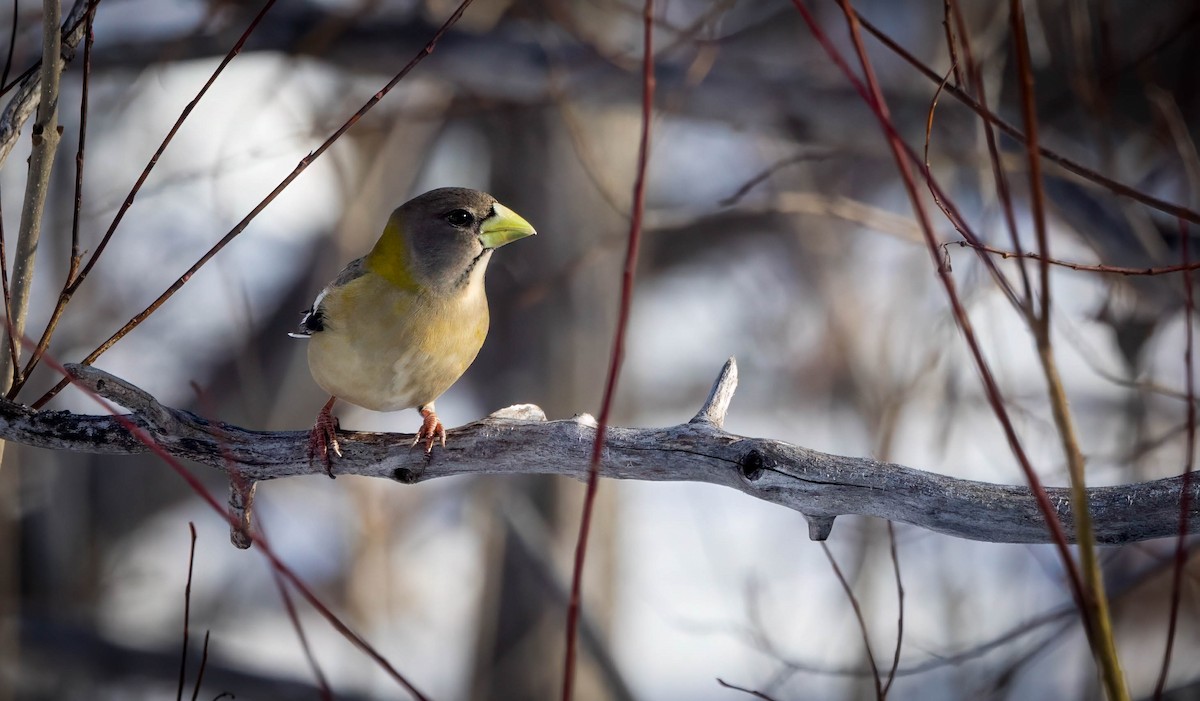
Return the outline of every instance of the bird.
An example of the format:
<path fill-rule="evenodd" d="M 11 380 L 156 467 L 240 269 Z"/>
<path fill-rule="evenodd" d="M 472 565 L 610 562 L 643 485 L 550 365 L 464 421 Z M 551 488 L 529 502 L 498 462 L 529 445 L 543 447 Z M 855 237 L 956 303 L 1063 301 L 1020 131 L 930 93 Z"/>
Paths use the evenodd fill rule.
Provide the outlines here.
<path fill-rule="evenodd" d="M 328 475 L 333 478 L 332 455 L 342 456 L 336 433 L 339 427 L 331 412 L 337 399 L 380 412 L 417 408 L 423 420 L 412 446 L 424 442 L 427 456 L 436 443 L 446 446 L 446 431 L 435 410 L 435 400 L 460 378 L 477 356 L 489 328 L 489 312 L 483 278 L 493 251 L 502 246 L 537 233 L 527 221 L 486 193 L 469 188 L 452 187 L 432 190 L 414 198 L 394 210 L 374 247 L 364 256 L 349 263 L 302 314 L 298 330 L 288 335 L 307 340 L 307 360 L 314 381 L 330 396 L 310 431 L 308 450 L 310 462 L 321 457 Z"/>

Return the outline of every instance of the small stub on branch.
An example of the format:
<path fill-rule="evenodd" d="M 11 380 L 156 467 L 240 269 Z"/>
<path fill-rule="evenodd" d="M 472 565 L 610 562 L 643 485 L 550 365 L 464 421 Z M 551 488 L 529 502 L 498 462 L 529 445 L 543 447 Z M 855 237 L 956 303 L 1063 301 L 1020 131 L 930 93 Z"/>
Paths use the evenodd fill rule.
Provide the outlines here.
<path fill-rule="evenodd" d="M 690 422 L 694 424 L 699 423 L 709 424 L 717 428 L 722 428 L 731 401 L 737 386 L 738 377 L 736 361 L 734 357 L 730 357 L 725 363 L 708 396 L 700 410 Z"/>
<path fill-rule="evenodd" d="M 827 540 L 831 532 L 836 516 L 816 516 L 805 514 L 805 517 L 808 523 L 810 540 L 817 541 L 823 541 Z"/>

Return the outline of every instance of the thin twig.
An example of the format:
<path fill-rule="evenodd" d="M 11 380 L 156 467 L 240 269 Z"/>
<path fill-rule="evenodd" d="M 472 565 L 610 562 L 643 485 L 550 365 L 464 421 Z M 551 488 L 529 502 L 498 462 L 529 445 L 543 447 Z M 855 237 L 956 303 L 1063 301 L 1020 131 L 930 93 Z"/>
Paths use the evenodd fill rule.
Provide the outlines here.
<path fill-rule="evenodd" d="M 10 356 L 9 362 L 12 376 L 0 381 L 11 385 L 15 381 L 19 362 L 16 338 L 11 323 L 11 304 L 10 289 L 8 280 L 7 259 L 3 222 L 2 211 L 0 209 L 0 285 L 2 289 L 8 351 Z M 19 0 L 13 0 L 10 37 L 8 48 L 2 74 L 0 78 L 0 85 L 7 83 L 8 76 L 11 69 L 15 46 L 18 22 L 19 8 Z"/>
<path fill-rule="evenodd" d="M 632 209 L 617 321 L 603 399 L 589 465 L 587 485 L 575 551 L 566 627 L 566 639 L 563 669 L 562 701 L 571 701 L 573 693 L 577 634 L 584 564 L 599 476 L 599 469 L 612 405 L 624 352 L 624 346 L 632 299 L 645 204 L 646 173 L 648 166 L 655 83 L 653 46 L 654 0 L 644 0 L 643 19 L 642 114 L 636 178 L 634 183 Z"/>
<path fill-rule="evenodd" d="M 928 172 L 932 172 L 930 157 L 930 151 L 932 140 L 932 134 L 939 97 L 946 86 L 956 66 L 952 66 L 942 78 L 930 99 L 930 103 L 926 116 L 923 149 L 923 165 Z M 934 203 L 945 215 L 947 219 L 958 232 L 966 237 L 962 229 L 959 225 L 959 221 L 950 211 L 939 195 L 938 191 L 931 179 L 927 179 L 926 183 Z"/>
<path fill-rule="evenodd" d="M 1102 264 L 1087 264 L 1051 258 L 1045 260 L 1049 265 L 1062 267 L 1077 271 L 1102 273 L 1126 276 L 1154 276 L 1200 269 L 1200 262 L 1191 262 L 1185 265 L 1181 264 L 1157 267 L 1127 267 Z M 968 241 L 952 241 L 941 244 L 943 248 L 953 245 L 971 248 L 1001 257 L 1003 259 L 1018 258 L 1043 261 L 1044 257 L 1035 252 L 1024 252 L 1008 250 Z"/>
<path fill-rule="evenodd" d="M 251 222 L 315 161 L 322 155 L 346 132 L 380 101 L 423 60 L 431 54 L 439 41 L 459 19 L 473 0 L 463 0 L 420 51 L 390 80 L 367 101 L 315 150 L 301 159 L 291 172 L 239 222 L 154 300 L 84 358 L 82 364 L 89 365 L 158 309 L 189 281 L 194 274 L 235 238 L 241 234 Z M 32 404 L 36 408 L 41 408 L 69 384 L 69 380 L 63 379 Z"/>
<path fill-rule="evenodd" d="M 998 199 L 1001 204 L 1010 241 L 1014 250 L 1020 250 L 1019 235 L 1007 174 L 1001 161 L 998 145 L 993 125 L 988 119 L 981 119 L 980 123 L 984 133 Z M 980 105 L 987 110 L 987 99 L 986 86 L 980 65 L 975 60 L 970 39 L 970 35 L 957 0 L 948 0 L 948 6 L 958 29 L 958 35 L 971 84 Z M 1023 262 L 1018 265 L 1019 274 L 1022 282 L 1023 302 L 1019 307 L 1027 317 L 1032 313 L 1033 297 L 1032 285 L 1026 267 Z"/>
<path fill-rule="evenodd" d="M 1183 577 L 1188 556 L 1186 545 L 1189 520 L 1190 496 L 1185 494 L 1180 499 L 1179 533 L 1175 544 L 1168 626 L 1165 651 L 1154 693 L 1155 701 L 1162 698 L 1168 676 L 1175 638 L 1181 602 Z M 1187 437 L 1185 452 L 1184 484 L 1190 485 L 1194 464 L 1194 454 L 1196 442 L 1196 407 L 1194 399 L 1194 346 L 1193 335 L 1194 295 L 1190 270 L 1185 268 L 1183 275 L 1185 290 L 1185 389 L 1188 398 L 1186 411 L 1187 421 Z M 1184 265 L 1188 264 L 1190 256 L 1187 224 L 1180 219 L 1181 255 Z"/>
<path fill-rule="evenodd" d="M 1010 21 L 1014 39 L 1022 117 L 1026 136 L 1025 141 L 1028 169 L 1030 202 L 1038 251 L 1040 255 L 1038 269 L 1039 275 L 1040 313 L 1029 320 L 1037 319 L 1043 328 L 1040 334 L 1049 343 L 1051 292 L 1048 260 L 1050 253 L 1046 221 L 1046 208 L 1040 157 L 1038 148 L 1039 136 L 1034 93 L 1034 81 L 1024 17 L 1022 0 L 1010 0 Z"/>
<path fill-rule="evenodd" d="M 720 678 L 715 679 L 719 685 L 725 688 L 742 692 L 750 695 L 756 698 L 766 701 L 775 701 L 772 697 L 762 692 L 742 687 L 726 682 Z"/>
<path fill-rule="evenodd" d="M 188 570 L 185 588 L 185 603 L 183 625 L 183 632 L 177 692 L 177 701 L 182 701 L 186 672 L 186 667 L 190 632 L 189 628 L 190 620 L 190 604 L 197 533 L 193 522 L 189 521 L 190 543 Z"/>
<path fill-rule="evenodd" d="M 866 621 L 860 605 L 850 585 L 825 542 L 820 542 L 821 547 L 851 605 L 858 624 L 866 655 L 869 664 L 876 697 L 879 701 L 884 701 L 884 692 L 881 682 L 879 672 L 871 646 Z"/>
<path fill-rule="evenodd" d="M 36 119 L 32 131 L 33 145 L 14 256 L 9 325 L 9 333 L 15 338 L 21 338 L 24 332 L 38 245 L 42 228 L 42 219 L 50 182 L 50 177 L 60 139 L 58 120 L 59 85 L 61 76 L 60 55 L 62 43 L 59 26 L 61 9 L 59 0 L 43 0 L 43 18 L 42 69 L 40 73 L 40 96 Z M 5 361 L 0 366 L 0 380 L 5 391 L 9 385 L 9 372 L 2 366 L 8 363 L 7 356 L 0 356 Z M 20 375 L 16 372 L 16 382 L 20 383 Z M 20 347 L 16 355 L 19 362 Z"/>
<path fill-rule="evenodd" d="M 74 279 L 78 271 L 81 259 L 79 237 L 79 230 L 82 207 L 82 192 L 87 129 L 91 66 L 91 54 L 94 42 L 94 33 L 93 29 L 96 6 L 100 0 L 92 0 L 86 16 L 86 20 L 82 68 L 80 110 L 80 122 L 78 144 L 75 162 L 76 167 L 74 189 L 74 196 L 72 216 L 70 257 L 66 283 L 70 284 Z M 32 368 L 28 366 L 22 373 L 26 377 Z M 37 362 L 31 357 L 31 363 Z"/>
<path fill-rule="evenodd" d="M 1195 308 L 1190 262 L 1190 243 L 1187 223 L 1181 220 L 1178 223 L 1183 269 L 1185 337 L 1185 378 L 1187 434 L 1185 449 L 1184 483 L 1190 485 L 1193 470 L 1196 439 L 1196 408 L 1195 404 L 1193 319 Z M 1179 533 L 1175 545 L 1172 585 L 1166 646 L 1154 693 L 1154 700 L 1161 699 L 1167 682 L 1180 610 L 1183 579 L 1187 559 L 1186 534 L 1189 523 L 1190 496 L 1183 496 L 1180 501 Z M 1200 187 L 1200 155 L 1175 102 L 1159 90 L 1151 90 L 1151 98 L 1162 113 L 1182 158 L 1193 191 Z"/>
<path fill-rule="evenodd" d="M 943 0 L 943 19 L 942 23 L 945 36 L 948 53 L 951 65 L 951 71 L 954 76 L 956 85 L 960 86 L 964 85 L 959 65 L 959 61 L 957 53 L 957 42 L 951 20 L 952 9 L 950 0 Z M 960 27 L 960 34 L 965 34 Z"/>
<path fill-rule="evenodd" d="M 206 630 L 205 636 L 203 644 L 201 658 L 196 680 L 193 688 L 193 692 L 191 697 L 191 701 L 197 701 L 199 692 L 200 691 L 207 663 L 210 635 L 211 630 Z"/>
<path fill-rule="evenodd" d="M 718 202 L 720 207 L 731 207 L 737 204 L 754 188 L 788 166 L 804 162 L 819 161 L 830 157 L 831 153 L 827 151 L 801 153 L 780 159 L 763 170 L 742 184 L 734 193 Z"/>
<path fill-rule="evenodd" d="M 881 693 L 886 697 L 895 679 L 900 664 L 904 631 L 905 591 L 903 585 L 895 531 L 895 524 L 888 520 L 887 525 L 890 555 L 892 561 L 898 600 L 898 614 L 896 644 L 892 663 Z"/>

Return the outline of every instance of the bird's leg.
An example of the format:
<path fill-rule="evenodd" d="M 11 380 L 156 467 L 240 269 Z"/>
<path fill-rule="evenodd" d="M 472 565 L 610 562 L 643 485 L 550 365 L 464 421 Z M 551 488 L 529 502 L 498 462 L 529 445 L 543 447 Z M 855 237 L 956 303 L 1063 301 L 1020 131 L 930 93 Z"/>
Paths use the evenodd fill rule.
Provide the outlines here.
<path fill-rule="evenodd" d="M 331 449 L 337 457 L 343 457 L 336 435 L 338 427 L 338 420 L 332 416 L 331 410 L 337 398 L 331 396 L 318 415 L 309 436 L 308 449 L 308 455 L 310 463 L 318 457 L 323 460 L 328 475 L 333 478 Z"/>
<path fill-rule="evenodd" d="M 430 454 L 435 443 L 439 441 L 443 448 L 446 444 L 446 432 L 444 426 L 435 413 L 433 402 L 417 407 L 423 419 L 423 423 L 412 444 L 413 447 L 424 441 L 426 455 Z"/>

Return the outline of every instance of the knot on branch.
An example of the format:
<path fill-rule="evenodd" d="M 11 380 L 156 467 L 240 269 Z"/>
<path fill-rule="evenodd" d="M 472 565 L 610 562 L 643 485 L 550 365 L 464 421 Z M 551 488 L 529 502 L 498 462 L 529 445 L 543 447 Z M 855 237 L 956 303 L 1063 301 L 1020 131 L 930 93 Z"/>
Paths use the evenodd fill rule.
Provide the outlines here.
<path fill-rule="evenodd" d="M 756 449 L 751 449 L 741 460 L 738 464 L 739 471 L 744 480 L 751 482 L 755 482 L 760 478 L 764 470 L 764 459 L 760 451 Z"/>

